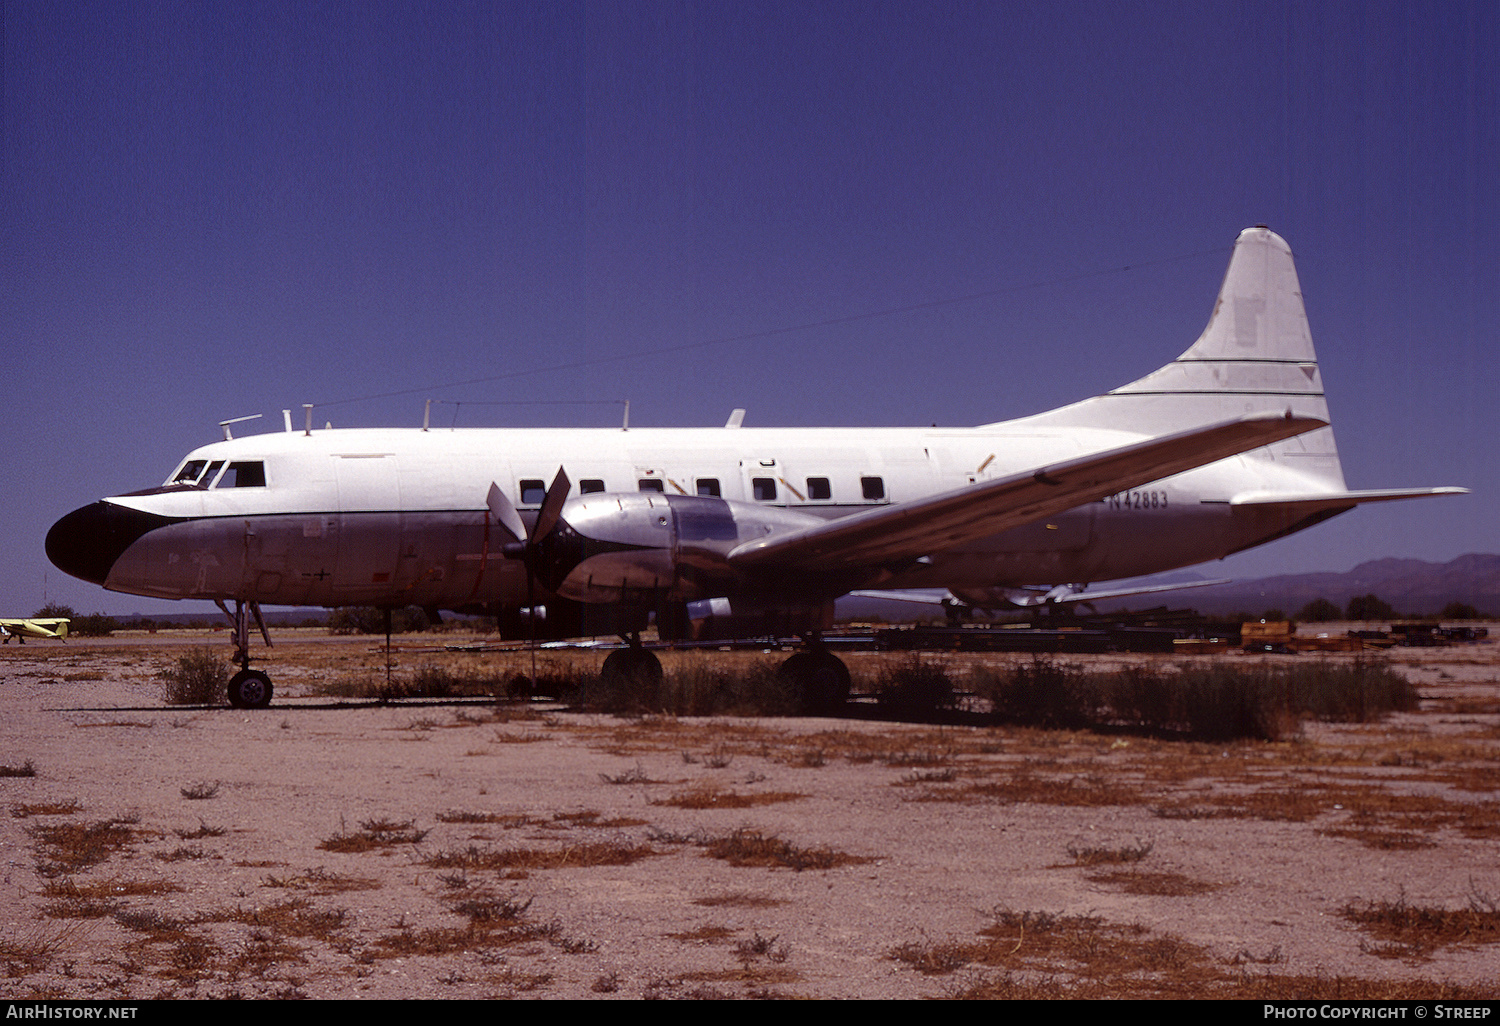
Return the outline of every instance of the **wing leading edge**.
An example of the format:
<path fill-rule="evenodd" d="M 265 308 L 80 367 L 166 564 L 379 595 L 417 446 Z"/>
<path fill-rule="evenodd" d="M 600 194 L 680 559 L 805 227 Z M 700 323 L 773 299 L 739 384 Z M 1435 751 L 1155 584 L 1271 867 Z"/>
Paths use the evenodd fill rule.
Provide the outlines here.
<path fill-rule="evenodd" d="M 799 571 L 816 573 L 910 561 L 973 540 L 1021 526 L 1111 494 L 1183 472 L 1327 425 L 1324 419 L 1266 411 L 1101 452 L 929 497 L 833 520 L 800 531 L 746 543 L 729 553 L 729 563 L 744 568 L 762 568 L 780 564 L 795 565 Z"/>

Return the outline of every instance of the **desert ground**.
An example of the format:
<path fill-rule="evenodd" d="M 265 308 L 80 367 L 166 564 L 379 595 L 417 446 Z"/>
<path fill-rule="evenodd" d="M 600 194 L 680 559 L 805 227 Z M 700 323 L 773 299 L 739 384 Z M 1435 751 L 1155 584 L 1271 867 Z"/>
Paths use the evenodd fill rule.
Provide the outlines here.
<path fill-rule="evenodd" d="M 1420 687 L 1421 710 L 1362 724 L 1309 723 L 1288 740 L 1208 744 L 1135 735 L 846 719 L 623 717 L 581 713 L 544 703 L 354 701 L 328 697 L 329 682 L 384 673 L 384 654 L 372 640 L 283 631 L 260 663 L 277 682 L 270 710 L 167 706 L 158 674 L 194 645 L 228 650 L 222 634 L 184 632 L 5 646 L 0 658 L 0 996 L 10 999 L 640 997 L 1496 997 L 1500 986 L 1500 643 L 1487 643 L 1392 651 L 1386 657 Z M 447 651 L 425 635 L 399 639 L 396 674 L 434 663 L 493 666 L 502 656 Z M 857 682 L 890 655 L 850 655 Z M 770 658 L 715 653 L 667 655 L 674 660 Z M 1170 659 L 1114 655 L 1070 662 Z M 1318 658 L 1227 654 L 1228 660 Z M 1003 661 L 1027 656 L 932 656 Z M 602 656 L 545 654 L 544 662 Z"/>

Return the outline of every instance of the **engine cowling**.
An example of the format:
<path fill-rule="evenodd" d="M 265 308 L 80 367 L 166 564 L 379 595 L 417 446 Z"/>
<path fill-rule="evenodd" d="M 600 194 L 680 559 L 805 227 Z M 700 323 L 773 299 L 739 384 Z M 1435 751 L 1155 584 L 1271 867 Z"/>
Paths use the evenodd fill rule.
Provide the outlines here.
<path fill-rule="evenodd" d="M 727 595 L 748 585 L 726 559 L 730 551 L 745 542 L 821 523 L 816 517 L 783 509 L 702 496 L 680 496 L 648 493 L 595 493 L 570 499 L 563 507 L 558 521 L 546 535 L 536 541 L 535 571 L 538 579 L 550 592 L 580 603 L 656 604 L 665 601 L 692 601 Z"/>

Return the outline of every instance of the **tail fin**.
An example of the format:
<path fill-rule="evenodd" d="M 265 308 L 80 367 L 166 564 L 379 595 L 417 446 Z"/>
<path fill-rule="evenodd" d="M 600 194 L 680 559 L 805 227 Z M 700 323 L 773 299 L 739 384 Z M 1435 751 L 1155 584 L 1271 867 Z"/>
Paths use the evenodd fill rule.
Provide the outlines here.
<path fill-rule="evenodd" d="M 1210 321 L 1196 342 L 1171 364 L 1108 393 L 1026 419 L 1027 425 L 1113 428 L 1153 435 L 1175 432 L 1253 412 L 1272 410 L 1328 420 L 1329 416 L 1291 250 L 1284 240 L 1262 225 L 1240 233 Z M 1322 428 L 1245 455 L 1288 464 L 1313 479 L 1319 489 L 1346 489 L 1331 428 Z"/>

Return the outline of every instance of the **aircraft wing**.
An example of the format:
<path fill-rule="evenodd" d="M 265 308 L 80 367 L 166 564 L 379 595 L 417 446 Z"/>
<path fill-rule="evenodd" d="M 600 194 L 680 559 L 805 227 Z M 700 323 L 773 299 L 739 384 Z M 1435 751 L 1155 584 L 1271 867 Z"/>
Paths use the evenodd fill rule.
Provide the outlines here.
<path fill-rule="evenodd" d="M 1258 413 L 1061 462 L 941 494 L 868 511 L 738 546 L 729 555 L 730 564 L 748 569 L 782 565 L 795 566 L 799 572 L 818 573 L 907 562 L 964 543 L 1024 525 L 1114 493 L 1167 477 L 1327 425 L 1323 419 L 1267 412 Z"/>

